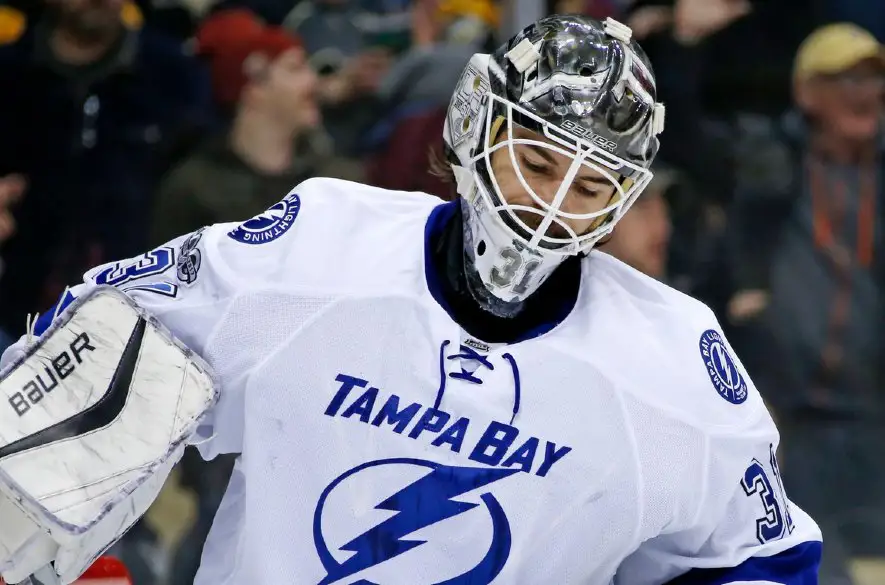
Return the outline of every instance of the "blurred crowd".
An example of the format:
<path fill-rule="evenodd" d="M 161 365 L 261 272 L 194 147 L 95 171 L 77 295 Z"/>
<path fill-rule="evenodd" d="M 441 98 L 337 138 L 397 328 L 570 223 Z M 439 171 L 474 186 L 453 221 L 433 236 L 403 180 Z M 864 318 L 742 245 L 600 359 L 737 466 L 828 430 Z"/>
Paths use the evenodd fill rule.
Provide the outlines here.
<path fill-rule="evenodd" d="M 655 179 L 601 249 L 711 305 L 780 425 L 782 437 L 780 456 L 788 494 L 821 523 L 825 538 L 822 585 L 885 584 L 885 222 L 885 2 L 868 0 L 63 0 L 0 0 L 0 348 L 25 332 L 24 316 L 47 307 L 91 265 L 131 256 L 206 224 L 238 220 L 260 213 L 307 176 L 328 176 L 451 197 L 451 187 L 429 172 L 428 152 L 441 151 L 446 108 L 459 73 L 472 53 L 489 50 L 544 12 L 578 12 L 628 23 L 652 59 L 668 117 Z M 158 538 L 156 522 L 141 521 L 113 551 L 127 562 L 138 585 L 191 584 L 206 534 L 226 486 L 232 461 L 222 458 L 206 464 L 189 451 L 175 476 L 176 489 L 193 493 L 197 511 L 174 547 Z"/>

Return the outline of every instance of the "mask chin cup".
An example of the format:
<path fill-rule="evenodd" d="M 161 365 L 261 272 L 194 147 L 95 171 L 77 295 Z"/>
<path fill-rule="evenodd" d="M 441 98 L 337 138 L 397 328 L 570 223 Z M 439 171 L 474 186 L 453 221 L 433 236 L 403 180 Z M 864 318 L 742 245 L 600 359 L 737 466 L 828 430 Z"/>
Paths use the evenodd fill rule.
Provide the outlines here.
<path fill-rule="evenodd" d="M 464 222 L 465 266 L 468 272 L 467 279 L 473 294 L 486 309 L 499 316 L 511 316 L 519 310 L 526 299 L 537 290 L 546 279 L 568 256 L 529 248 L 521 239 L 514 237 L 504 225 L 497 212 L 488 207 L 484 197 L 474 197 L 473 201 L 462 200 Z"/>

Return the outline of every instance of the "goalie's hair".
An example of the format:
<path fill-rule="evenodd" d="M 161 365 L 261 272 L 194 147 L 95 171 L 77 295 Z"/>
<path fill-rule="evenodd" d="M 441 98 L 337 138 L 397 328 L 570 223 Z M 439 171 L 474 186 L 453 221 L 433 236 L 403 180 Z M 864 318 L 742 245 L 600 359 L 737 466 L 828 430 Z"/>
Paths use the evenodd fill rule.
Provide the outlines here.
<path fill-rule="evenodd" d="M 431 175 L 448 184 L 455 185 L 455 177 L 450 163 L 445 154 L 435 147 L 428 148 L 428 171 Z"/>
<path fill-rule="evenodd" d="M 451 156 L 447 147 L 441 150 L 440 148 L 431 146 L 428 150 L 428 173 L 435 178 L 449 187 L 447 200 L 455 200 L 458 196 L 455 176 L 452 167 Z"/>

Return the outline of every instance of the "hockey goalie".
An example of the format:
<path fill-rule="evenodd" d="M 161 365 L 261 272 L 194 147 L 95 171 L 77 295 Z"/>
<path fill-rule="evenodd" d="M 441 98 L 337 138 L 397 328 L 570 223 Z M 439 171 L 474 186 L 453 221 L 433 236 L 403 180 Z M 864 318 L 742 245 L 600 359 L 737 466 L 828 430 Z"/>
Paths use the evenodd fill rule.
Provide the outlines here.
<path fill-rule="evenodd" d="M 235 453 L 235 469 L 205 545 L 195 585 L 816 585 L 823 538 L 815 521 L 788 498 L 776 456 L 780 436 L 763 400 L 709 308 L 594 248 L 608 237 L 650 180 L 665 121 L 650 62 L 624 23 L 558 14 L 529 25 L 492 53 L 472 56 L 456 86 L 443 132 L 453 200 L 318 177 L 302 182 L 264 213 L 241 222 L 208 226 L 135 257 L 94 267 L 0 361 L 0 575 L 14 584 L 45 572 L 71 584 L 147 509 L 188 442 L 206 458 Z"/>

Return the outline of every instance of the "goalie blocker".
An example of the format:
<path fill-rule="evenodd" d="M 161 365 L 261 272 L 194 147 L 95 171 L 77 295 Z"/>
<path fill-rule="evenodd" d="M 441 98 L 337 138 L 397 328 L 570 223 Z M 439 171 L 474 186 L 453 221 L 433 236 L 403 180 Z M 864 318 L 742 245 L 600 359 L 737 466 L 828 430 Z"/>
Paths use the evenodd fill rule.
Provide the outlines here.
<path fill-rule="evenodd" d="M 116 288 L 98 287 L 73 303 L 43 336 L 0 374 L 0 575 L 8 583 L 18 583 L 50 563 L 64 584 L 73 582 L 146 511 L 158 493 L 204 414 L 216 402 L 218 390 L 209 366 Z"/>

